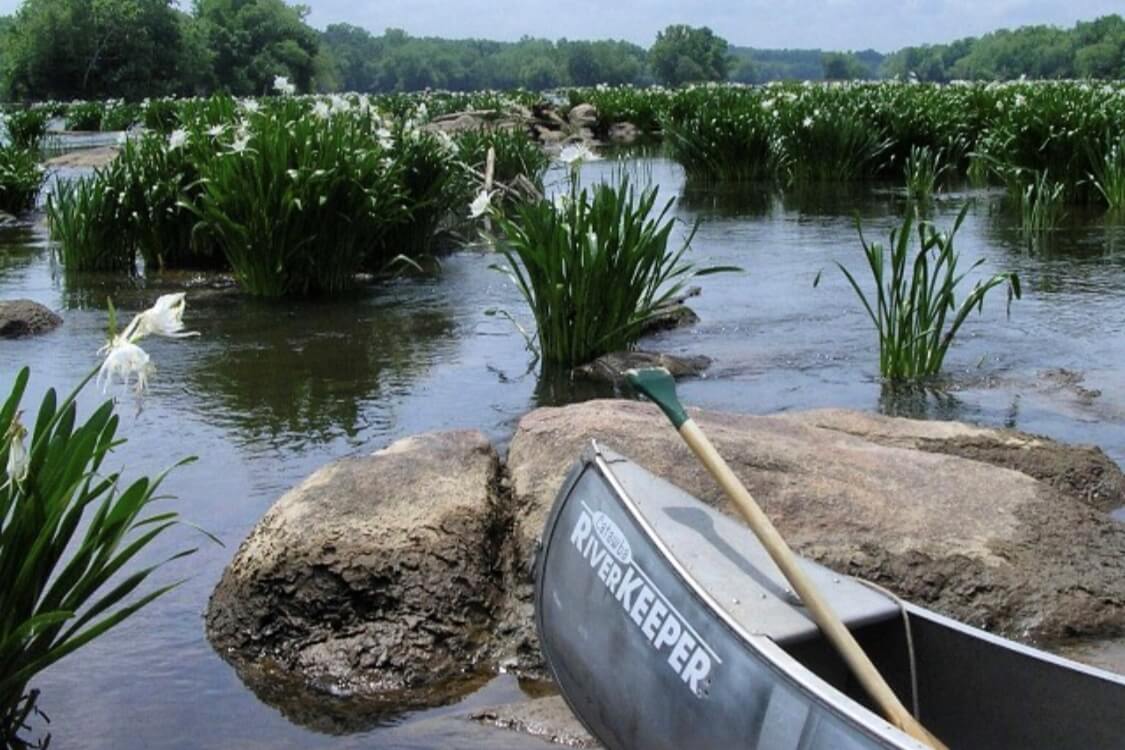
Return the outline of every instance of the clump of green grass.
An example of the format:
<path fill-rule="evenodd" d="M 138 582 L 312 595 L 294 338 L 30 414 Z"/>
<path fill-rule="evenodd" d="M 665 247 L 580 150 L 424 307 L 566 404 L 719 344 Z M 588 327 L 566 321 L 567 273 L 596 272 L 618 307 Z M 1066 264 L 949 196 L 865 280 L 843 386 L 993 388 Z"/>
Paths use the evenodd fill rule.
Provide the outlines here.
<path fill-rule="evenodd" d="M 880 374 L 889 381 L 915 381 L 938 374 L 954 338 L 973 309 L 981 310 L 987 293 L 998 286 L 1007 286 L 1009 311 L 1011 302 L 1021 296 L 1019 277 L 1013 272 L 999 273 L 983 281 L 978 281 L 961 301 L 957 302 L 957 290 L 967 273 L 958 273 L 959 257 L 953 246 L 954 237 L 967 213 L 967 206 L 960 212 L 950 233 L 944 234 L 926 221 L 917 223 L 918 248 L 912 248 L 913 217 L 908 214 L 901 225 L 890 233 L 890 250 L 879 243 L 867 243 L 857 220 L 861 243 L 875 287 L 873 298 L 868 296 L 850 271 L 842 263 L 836 263 L 860 299 L 877 331 L 880 349 Z M 985 262 L 981 258 L 970 267 L 970 271 Z"/>
<path fill-rule="evenodd" d="M 0 211 L 17 214 L 33 207 L 44 180 L 45 175 L 35 153 L 29 150 L 14 146 L 0 147 Z"/>
<path fill-rule="evenodd" d="M 46 133 L 49 112 L 42 108 L 29 108 L 7 112 L 3 119 L 9 136 L 10 144 L 17 147 L 29 150 L 37 149 Z"/>
<path fill-rule="evenodd" d="M 657 188 L 648 188 L 637 194 L 627 180 L 615 186 L 600 184 L 590 191 L 573 188 L 556 204 L 546 200 L 518 204 L 508 219 L 494 211 L 494 218 L 506 241 L 498 247 L 510 266 L 506 270 L 530 306 L 536 322 L 538 349 L 545 367 L 568 368 L 591 361 L 602 354 L 631 347 L 639 337 L 646 322 L 693 277 L 733 269 L 728 267 L 698 268 L 684 259 L 695 230 L 676 248 L 669 247 L 674 221 L 668 215 L 672 200 L 656 211 Z"/>
<path fill-rule="evenodd" d="M 62 264 L 67 271 L 127 271 L 131 273 L 135 270 L 135 248 L 128 230 L 132 223 L 126 210 L 124 174 L 112 165 L 91 176 L 70 182 L 59 181 L 47 200 L 47 221 L 50 235 L 56 246 Z"/>
<path fill-rule="evenodd" d="M 105 112 L 105 107 L 101 102 L 95 101 L 77 102 L 70 105 L 65 116 L 67 130 L 78 131 L 100 131 L 102 127 L 102 122 Z"/>
<path fill-rule="evenodd" d="M 154 509 L 163 475 L 126 482 L 121 473 L 106 464 L 111 450 L 124 441 L 117 437 L 118 421 L 112 400 L 106 402 L 83 421 L 79 421 L 75 400 L 80 388 L 59 403 L 53 388 L 46 393 L 31 424 L 30 441 L 20 418 L 20 403 L 28 383 L 29 369 L 21 369 L 0 412 L 0 571 L 0 695 L 0 746 L 15 748 L 47 745 L 27 738 L 29 718 L 36 712 L 37 691 L 27 689 L 32 679 L 48 667 L 108 631 L 177 585 L 173 582 L 131 599 L 153 572 L 166 563 L 193 553 L 189 548 L 157 564 L 135 568 L 136 557 L 152 541 L 180 521 L 176 512 Z"/>
<path fill-rule="evenodd" d="M 933 149 L 928 146 L 913 146 L 905 162 L 904 171 L 908 199 L 918 204 L 928 203 L 936 192 L 944 175 L 949 171 L 950 165 L 944 161 L 942 149 Z"/>
<path fill-rule="evenodd" d="M 242 287 L 253 295 L 272 297 L 329 293 L 351 287 L 358 269 L 380 247 L 383 233 L 406 220 L 399 163 L 356 123 L 344 117 L 321 120 L 293 111 L 261 116 L 247 133 L 226 135 L 219 153 L 202 167 L 200 194 L 191 208 L 197 213 L 201 227 L 226 257 Z"/>
<path fill-rule="evenodd" d="M 699 97 L 694 106 L 684 106 L 681 102 L 663 122 L 663 133 L 669 156 L 683 166 L 689 180 L 707 182 L 739 182 L 763 180 L 773 176 L 775 169 L 772 146 L 771 117 L 775 107 L 771 99 L 749 101 L 739 92 L 707 92 L 706 96 Z"/>
<path fill-rule="evenodd" d="M 1045 170 L 1023 187 L 1018 194 L 1022 230 L 1029 235 L 1036 235 L 1056 229 L 1061 225 L 1066 215 L 1064 205 L 1066 196 L 1064 183 L 1051 180 Z"/>
<path fill-rule="evenodd" d="M 872 177 L 883 167 L 885 156 L 892 142 L 882 131 L 850 106 L 830 106 L 827 101 L 823 107 L 793 108 L 783 115 L 778 145 L 776 149 L 780 170 L 790 184 L 801 185 L 858 181 Z"/>
<path fill-rule="evenodd" d="M 1125 136 L 1121 136 L 1118 140 L 1111 142 L 1101 158 L 1091 158 L 1093 172 L 1088 175 L 1090 180 L 1106 204 L 1109 210 L 1115 212 L 1125 211 Z"/>
<path fill-rule="evenodd" d="M 378 239 L 365 254 L 364 265 L 371 270 L 380 270 L 397 256 L 419 257 L 431 254 L 435 242 L 445 227 L 444 222 L 452 216 L 451 207 L 465 205 L 471 193 L 471 188 L 465 174 L 455 163 L 456 143 L 438 135 L 400 125 L 394 129 L 393 142 L 385 158 L 394 160 L 384 172 L 398 184 L 390 187 L 384 197 L 395 197 L 400 207 L 396 215 L 372 216 L 372 228 L 378 226 Z"/>

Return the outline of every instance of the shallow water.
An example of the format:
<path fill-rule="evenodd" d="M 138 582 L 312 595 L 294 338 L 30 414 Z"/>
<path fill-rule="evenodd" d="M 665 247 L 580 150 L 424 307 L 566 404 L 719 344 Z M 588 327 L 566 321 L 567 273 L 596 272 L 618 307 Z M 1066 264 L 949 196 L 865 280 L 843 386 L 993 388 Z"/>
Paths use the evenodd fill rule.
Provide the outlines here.
<path fill-rule="evenodd" d="M 442 259 L 438 277 L 395 280 L 328 302 L 257 302 L 184 274 L 133 280 L 113 276 L 68 280 L 52 265 L 42 224 L 30 228 L 0 231 L 0 298 L 30 297 L 62 312 L 65 325 L 43 338 L 0 342 L 0 384 L 6 388 L 21 364 L 32 365 L 31 409 L 47 386 L 67 389 L 93 367 L 105 333 L 104 299 L 110 295 L 124 316 L 146 306 L 161 292 L 192 285 L 186 321 L 201 337 L 145 345 L 158 368 L 144 402 L 121 398 L 122 434 L 130 439 L 115 460 L 132 474 L 152 473 L 191 453 L 200 461 L 175 471 L 166 482 L 184 516 L 222 538 L 224 548 L 183 529 L 146 551 L 152 561 L 187 545 L 201 547 L 184 565 L 162 572 L 163 580 L 190 576 L 181 587 L 38 679 L 56 747 L 176 748 L 397 746 L 404 731 L 432 713 L 375 717 L 362 732 L 341 736 L 311 715 L 277 700 L 299 724 L 253 695 L 203 638 L 202 611 L 225 565 L 258 518 L 280 494 L 328 460 L 378 449 L 398 437 L 424 430 L 477 426 L 502 446 L 510 437 L 519 416 L 539 404 L 571 401 L 578 392 L 563 386 L 539 387 L 522 338 L 507 321 L 484 310 L 502 307 L 530 326 L 522 301 L 485 251 L 467 250 Z M 652 158 L 629 169 L 660 184 L 666 196 L 684 195 L 675 212 L 688 223 L 700 220 L 692 257 L 702 263 L 739 264 L 745 273 L 705 277 L 703 294 L 691 302 L 703 322 L 644 342 L 663 351 L 708 355 L 716 362 L 705 378 L 684 383 L 680 394 L 688 404 L 756 413 L 835 406 L 1013 427 L 1069 441 L 1097 444 L 1121 464 L 1125 454 L 1125 226 L 1104 226 L 1099 216 L 1078 216 L 1040 248 L 1029 249 L 995 194 L 962 192 L 943 197 L 934 209 L 937 223 L 948 226 L 966 199 L 975 202 L 956 241 L 965 264 L 983 258 L 980 275 L 1010 268 L 1019 271 L 1026 292 L 1007 319 L 1001 290 L 967 323 L 949 355 L 942 391 L 905 398 L 884 393 L 877 377 L 877 344 L 871 325 L 833 261 L 857 268 L 863 261 L 853 222 L 859 213 L 868 238 L 884 239 L 902 205 L 894 191 L 877 189 L 798 197 L 686 189 L 678 167 Z M 513 699 L 521 694 L 511 680 L 492 681 L 470 698 L 476 705 Z M 587 180 L 621 169 L 609 162 L 589 166 Z M 90 408 L 102 397 L 90 388 L 81 401 Z"/>

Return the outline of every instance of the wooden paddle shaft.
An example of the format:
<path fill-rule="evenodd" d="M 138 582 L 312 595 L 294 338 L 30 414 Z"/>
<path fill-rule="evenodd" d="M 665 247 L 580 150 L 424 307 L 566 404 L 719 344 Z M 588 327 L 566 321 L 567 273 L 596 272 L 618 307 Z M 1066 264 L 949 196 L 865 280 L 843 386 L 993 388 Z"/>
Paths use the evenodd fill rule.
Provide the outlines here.
<path fill-rule="evenodd" d="M 688 418 L 679 428 L 681 436 L 719 484 L 744 517 L 773 560 L 797 593 L 819 627 L 838 650 L 866 691 L 893 724 L 916 739 L 938 750 L 947 750 L 946 746 L 926 730 L 902 704 L 857 642 L 801 567 L 796 556 L 772 523 L 695 422 Z"/>

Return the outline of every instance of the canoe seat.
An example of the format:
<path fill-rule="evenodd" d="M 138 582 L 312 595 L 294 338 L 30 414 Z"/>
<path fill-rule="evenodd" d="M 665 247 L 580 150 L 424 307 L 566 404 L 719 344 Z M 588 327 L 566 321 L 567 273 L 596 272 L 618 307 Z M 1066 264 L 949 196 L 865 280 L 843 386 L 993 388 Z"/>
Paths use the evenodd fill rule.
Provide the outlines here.
<path fill-rule="evenodd" d="M 683 570 L 684 574 L 712 597 L 715 604 L 750 635 L 764 635 L 783 646 L 819 636 L 820 630 L 750 529 L 603 446 L 597 446 L 629 498 L 644 497 L 644 502 L 633 505 Z M 808 574 L 844 623 L 852 629 L 901 615 L 897 602 L 889 596 L 813 562 L 800 559 Z"/>

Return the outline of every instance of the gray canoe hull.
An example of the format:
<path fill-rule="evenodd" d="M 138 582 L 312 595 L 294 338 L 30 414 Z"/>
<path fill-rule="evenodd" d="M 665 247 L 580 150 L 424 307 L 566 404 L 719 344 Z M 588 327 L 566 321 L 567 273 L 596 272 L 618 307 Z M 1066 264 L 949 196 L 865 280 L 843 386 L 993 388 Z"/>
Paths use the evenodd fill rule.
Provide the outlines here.
<path fill-rule="evenodd" d="M 865 699 L 793 597 L 749 531 L 620 456 L 595 446 L 573 467 L 549 516 L 536 563 L 536 621 L 547 664 L 568 703 L 591 732 L 610 749 L 755 748 L 808 750 L 923 747 L 864 706 Z M 1125 747 L 1125 680 L 1004 641 L 909 606 L 921 719 L 933 730 L 936 721 L 953 747 Z M 902 613 L 896 601 L 809 562 L 808 569 L 831 594 L 830 599 L 909 706 L 913 700 Z M 1064 697 L 1043 717 L 1043 728 L 1024 698 L 1006 702 L 993 683 L 1014 678 L 1038 682 L 1031 692 L 1044 707 L 1051 704 L 1050 690 Z M 989 690 L 974 702 L 977 714 L 969 715 L 946 694 Z M 1084 706 L 1085 724 L 1066 721 L 1071 700 Z M 938 671 L 921 667 L 922 661 L 955 665 Z"/>

